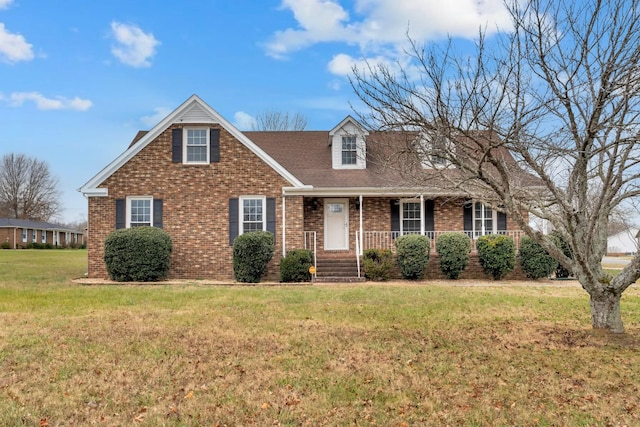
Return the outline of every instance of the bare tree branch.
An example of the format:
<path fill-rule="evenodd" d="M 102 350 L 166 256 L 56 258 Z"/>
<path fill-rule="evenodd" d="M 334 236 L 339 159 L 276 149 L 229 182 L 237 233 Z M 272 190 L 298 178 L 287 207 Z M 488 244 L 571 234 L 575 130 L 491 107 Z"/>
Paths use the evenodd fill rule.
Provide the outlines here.
<path fill-rule="evenodd" d="M 611 278 L 602 269 L 601 260 L 606 250 L 609 218 L 618 210 L 638 201 L 640 190 L 640 0 L 626 0 L 567 2 L 560 0 L 532 0 L 523 4 L 515 0 L 507 4 L 513 28 L 489 40 L 481 30 L 473 52 L 456 52 L 454 42 L 424 46 L 411 39 L 407 65 L 395 72 L 384 64 L 355 69 L 350 83 L 368 110 L 359 115 L 369 128 L 418 133 L 431 140 L 443 135 L 452 147 L 440 154 L 451 167 L 445 169 L 433 166 L 422 173 L 414 166 L 425 160 L 405 161 L 406 172 L 402 175 L 419 185 L 432 177 L 434 170 L 442 173 L 441 181 L 470 197 L 479 198 L 506 211 L 517 224 L 574 274 L 591 297 L 592 325 L 618 332 L 623 330 L 619 307 L 620 294 L 640 277 L 640 254 L 617 277 Z M 522 211 L 550 221 L 571 248 L 573 259 L 565 256 L 554 240 L 532 229 Z M 518 163 L 520 170 L 505 160 L 508 154 Z M 414 155 L 424 157 L 424 151 L 413 150 Z"/>

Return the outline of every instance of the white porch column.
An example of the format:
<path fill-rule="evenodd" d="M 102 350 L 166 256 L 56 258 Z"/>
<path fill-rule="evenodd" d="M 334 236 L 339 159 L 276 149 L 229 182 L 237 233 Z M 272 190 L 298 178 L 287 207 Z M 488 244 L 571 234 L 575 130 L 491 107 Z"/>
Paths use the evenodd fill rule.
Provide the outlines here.
<path fill-rule="evenodd" d="M 363 253 L 363 201 L 363 196 L 359 194 L 359 203 L 360 207 L 359 214 L 359 242 L 360 254 L 356 254 L 359 256 Z"/>
<path fill-rule="evenodd" d="M 285 214 L 286 210 L 285 207 L 286 201 L 285 203 L 286 198 L 284 194 L 282 196 L 282 256 L 285 257 L 286 255 L 286 221 Z"/>
<path fill-rule="evenodd" d="M 421 219 L 420 226 L 420 231 L 421 235 L 425 235 L 425 221 L 424 200 L 424 195 L 420 193 L 420 215 Z"/>

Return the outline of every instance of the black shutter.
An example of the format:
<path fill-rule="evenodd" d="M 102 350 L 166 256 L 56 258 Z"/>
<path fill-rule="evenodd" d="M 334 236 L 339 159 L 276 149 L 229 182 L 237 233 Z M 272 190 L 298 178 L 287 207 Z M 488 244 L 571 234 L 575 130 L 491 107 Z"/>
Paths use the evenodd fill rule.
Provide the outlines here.
<path fill-rule="evenodd" d="M 425 232 L 435 232 L 434 219 L 434 200 L 424 200 L 425 218 Z M 433 235 L 429 234 L 430 238 Z"/>
<path fill-rule="evenodd" d="M 163 228 L 163 200 L 161 199 L 154 199 L 153 202 L 153 227 L 162 228 Z"/>
<path fill-rule="evenodd" d="M 216 163 L 220 161 L 220 129 L 214 128 L 210 128 L 210 163 Z"/>
<path fill-rule="evenodd" d="M 229 245 L 232 246 L 236 237 L 238 236 L 239 232 L 239 198 L 230 198 L 229 201 Z"/>
<path fill-rule="evenodd" d="M 115 228 L 117 229 L 126 228 L 126 210 L 125 199 L 115 199 L 116 211 L 115 215 L 116 219 Z"/>
<path fill-rule="evenodd" d="M 390 200 L 390 207 L 391 227 L 391 231 L 400 232 L 400 202 L 397 200 Z"/>
<path fill-rule="evenodd" d="M 507 230 L 507 217 L 506 213 L 502 212 L 497 212 L 497 228 L 498 232 L 502 232 Z"/>
<path fill-rule="evenodd" d="M 182 154 L 183 150 L 182 143 L 183 130 L 180 128 L 173 128 L 172 131 L 172 162 L 177 163 L 182 163 Z"/>
<path fill-rule="evenodd" d="M 267 221 L 266 226 L 266 230 L 274 234 L 275 236 L 276 224 L 276 207 L 275 198 L 266 198 L 266 219 Z"/>
<path fill-rule="evenodd" d="M 464 231 L 472 238 L 473 224 L 473 202 L 467 200 L 463 206 L 463 213 Z"/>

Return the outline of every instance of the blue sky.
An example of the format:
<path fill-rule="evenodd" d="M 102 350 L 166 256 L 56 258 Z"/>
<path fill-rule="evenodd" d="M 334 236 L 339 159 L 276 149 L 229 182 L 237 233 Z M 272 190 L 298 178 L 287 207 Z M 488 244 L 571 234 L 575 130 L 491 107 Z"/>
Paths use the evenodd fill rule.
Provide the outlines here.
<path fill-rule="evenodd" d="M 0 0 L 0 150 L 0 154 L 21 153 L 46 161 L 59 183 L 64 209 L 56 220 L 69 223 L 86 219 L 86 199 L 76 190 L 124 150 L 138 130 L 147 130 L 194 93 L 239 128 L 249 131 L 252 118 L 268 109 L 306 115 L 309 130 L 330 129 L 352 112 L 351 103 L 358 105 L 347 80 L 353 66 L 367 62 L 393 64 L 406 46 L 406 32 L 419 41 L 441 40 L 449 34 L 458 38 L 474 38 L 480 26 L 509 25 L 501 0 L 255 0 L 185 0 L 177 2 L 101 0 Z"/>

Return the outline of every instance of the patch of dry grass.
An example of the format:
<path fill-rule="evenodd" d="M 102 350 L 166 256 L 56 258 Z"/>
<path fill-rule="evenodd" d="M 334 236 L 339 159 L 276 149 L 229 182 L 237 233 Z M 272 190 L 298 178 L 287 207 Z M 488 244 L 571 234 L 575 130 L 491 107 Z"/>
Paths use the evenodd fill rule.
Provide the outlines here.
<path fill-rule="evenodd" d="M 632 288 L 622 300 L 628 334 L 613 337 L 590 330 L 587 297 L 578 287 L 532 286 L 482 287 L 434 285 L 347 285 L 300 287 L 224 287 L 197 285 L 89 286 L 59 284 L 55 278 L 50 286 L 23 297 L 16 291 L 0 307 L 0 425 L 54 426 L 87 425 L 193 426 L 206 425 L 337 425 L 564 426 L 579 425 L 612 426 L 639 425 L 640 294 Z"/>

